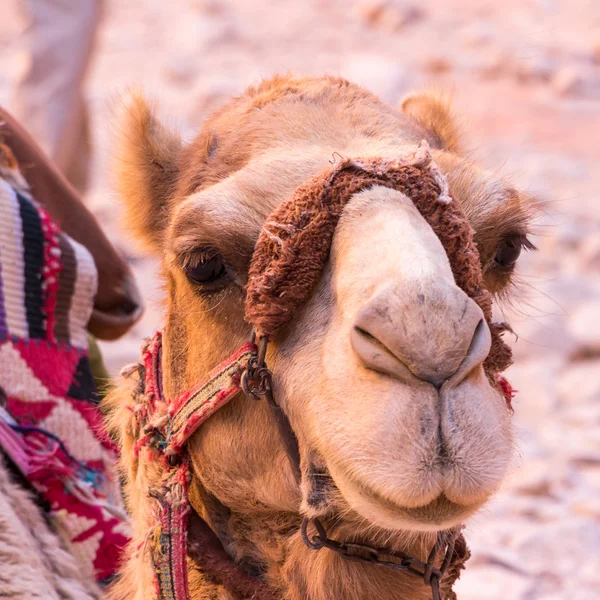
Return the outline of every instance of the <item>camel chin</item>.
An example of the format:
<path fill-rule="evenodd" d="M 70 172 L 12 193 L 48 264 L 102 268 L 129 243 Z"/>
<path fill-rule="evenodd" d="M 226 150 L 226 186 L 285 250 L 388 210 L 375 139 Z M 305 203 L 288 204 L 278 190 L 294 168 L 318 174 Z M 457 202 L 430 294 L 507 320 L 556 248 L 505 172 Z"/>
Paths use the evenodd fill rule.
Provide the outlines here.
<path fill-rule="evenodd" d="M 332 477 L 344 498 L 353 511 L 370 523 L 386 530 L 399 531 L 436 532 L 449 529 L 462 523 L 476 512 L 484 504 L 486 500 L 470 505 L 462 505 L 451 501 L 442 493 L 429 502 L 419 506 L 404 506 L 390 501 L 370 489 L 362 482 L 354 481 L 337 472 Z"/>

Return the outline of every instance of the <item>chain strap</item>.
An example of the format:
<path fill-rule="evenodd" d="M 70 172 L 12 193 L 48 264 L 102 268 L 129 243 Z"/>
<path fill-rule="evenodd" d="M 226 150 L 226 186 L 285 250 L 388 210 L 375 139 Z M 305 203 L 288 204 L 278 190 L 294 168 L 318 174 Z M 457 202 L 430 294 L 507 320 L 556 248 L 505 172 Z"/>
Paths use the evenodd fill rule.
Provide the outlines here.
<path fill-rule="evenodd" d="M 452 558 L 457 535 L 453 535 L 448 541 L 443 534 L 439 533 L 435 544 L 426 562 L 414 558 L 399 552 L 392 552 L 358 543 L 340 542 L 329 538 L 324 526 L 319 519 L 304 518 L 302 523 L 301 532 L 304 543 L 311 549 L 316 550 L 326 548 L 340 555 L 343 559 L 375 565 L 410 574 L 419 578 L 432 589 L 432 600 L 442 600 L 440 585 L 440 581 L 450 565 Z M 438 556 L 445 547 L 445 553 L 440 568 L 434 566 Z M 312 522 L 316 530 L 316 534 L 310 536 L 307 529 Z"/>

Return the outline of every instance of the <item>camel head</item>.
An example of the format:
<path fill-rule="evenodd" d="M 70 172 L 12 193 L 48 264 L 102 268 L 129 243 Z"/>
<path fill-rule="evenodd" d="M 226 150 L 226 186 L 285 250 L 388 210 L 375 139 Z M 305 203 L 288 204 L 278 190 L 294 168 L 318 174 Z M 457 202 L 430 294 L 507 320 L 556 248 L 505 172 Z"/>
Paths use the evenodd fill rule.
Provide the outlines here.
<path fill-rule="evenodd" d="M 278 565 L 278 576 L 296 581 L 297 594 L 285 598 L 315 598 L 290 570 L 286 573 L 281 556 L 301 551 L 297 529 L 288 524 L 300 514 L 330 518 L 365 539 L 393 540 L 402 533 L 413 539 L 458 525 L 481 507 L 500 486 L 514 453 L 511 414 L 504 397 L 484 372 L 483 364 L 490 350 L 490 330 L 480 307 L 456 285 L 448 258 L 439 239 L 408 197 L 396 190 L 375 185 L 351 197 L 336 228 L 326 266 L 312 294 L 270 344 L 267 362 L 274 375 L 274 391 L 299 440 L 302 480 L 298 486 L 267 406 L 240 395 L 206 422 L 188 442 L 193 464 L 193 506 L 216 530 L 236 560 Z M 337 78 L 285 78 L 271 80 L 251 89 L 210 118 L 198 136 L 188 143 L 159 121 L 149 104 L 134 94 L 125 105 L 117 164 L 118 183 L 131 228 L 160 261 L 167 297 L 164 342 L 164 378 L 166 395 L 171 398 L 192 386 L 248 339 L 252 329 L 244 319 L 245 289 L 252 252 L 262 228 L 277 236 L 277 223 L 266 224 L 271 213 L 301 185 L 328 168 L 339 158 L 396 158 L 414 150 L 423 138 L 430 144 L 436 164 L 447 179 L 453 201 L 460 203 L 472 226 L 486 288 L 495 295 L 508 293 L 520 250 L 528 245 L 529 208 L 524 196 L 495 174 L 479 168 L 461 152 L 459 131 L 447 102 L 427 93 L 408 97 L 399 111 L 360 88 Z M 120 426 L 129 497 L 139 537 L 146 531 L 143 488 L 156 474 L 157 466 L 131 455 L 126 424 Z M 288 542 L 273 543 L 274 530 Z"/>

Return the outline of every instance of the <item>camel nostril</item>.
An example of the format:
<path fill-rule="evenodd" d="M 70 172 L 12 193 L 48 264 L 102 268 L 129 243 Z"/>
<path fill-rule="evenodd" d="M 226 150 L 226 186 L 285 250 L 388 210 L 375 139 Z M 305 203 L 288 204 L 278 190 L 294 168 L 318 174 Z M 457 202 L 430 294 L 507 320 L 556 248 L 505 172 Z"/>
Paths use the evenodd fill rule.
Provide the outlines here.
<path fill-rule="evenodd" d="M 367 331 L 358 326 L 353 327 L 357 333 L 369 340 L 377 344 L 378 344 L 382 345 L 380 341 Z"/>
<path fill-rule="evenodd" d="M 448 381 L 450 386 L 455 386 L 462 382 L 475 368 L 482 364 L 489 352 L 491 343 L 491 337 L 489 329 L 484 319 L 481 318 L 476 326 L 466 353 L 464 358 L 453 372 L 440 370 L 440 375 L 431 371 L 427 373 L 419 374 L 419 378 L 430 383 L 439 391 Z"/>
<path fill-rule="evenodd" d="M 476 327 L 465 357 L 454 374 L 447 379 L 450 385 L 455 386 L 461 382 L 477 367 L 482 364 L 488 355 L 491 347 L 491 335 L 489 327 L 482 317 Z"/>
<path fill-rule="evenodd" d="M 485 320 L 482 318 L 477 325 L 467 352 L 467 359 L 472 356 L 479 357 L 484 353 L 486 357 L 489 350 L 488 343 L 489 331 Z"/>
<path fill-rule="evenodd" d="M 406 365 L 395 356 L 393 352 L 378 339 L 368 331 L 359 326 L 354 326 L 350 337 L 351 345 L 356 355 L 364 366 L 371 370 L 385 374 L 406 382 L 419 383 L 418 379 Z"/>

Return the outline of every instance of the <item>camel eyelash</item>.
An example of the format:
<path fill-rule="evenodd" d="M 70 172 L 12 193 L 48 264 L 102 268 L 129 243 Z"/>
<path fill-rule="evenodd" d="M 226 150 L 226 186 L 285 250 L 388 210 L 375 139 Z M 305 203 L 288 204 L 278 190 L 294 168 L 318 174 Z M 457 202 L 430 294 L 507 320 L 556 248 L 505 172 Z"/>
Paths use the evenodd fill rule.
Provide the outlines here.
<path fill-rule="evenodd" d="M 210 248 L 198 247 L 181 253 L 177 258 L 177 262 L 180 268 L 185 271 L 186 269 L 195 267 L 199 265 L 207 262 L 221 255 L 215 248 Z"/>
<path fill-rule="evenodd" d="M 506 271 L 512 271 L 517 263 L 523 249 L 527 251 L 537 250 L 535 246 L 524 234 L 516 233 L 504 236 L 499 243 L 492 261 L 492 267 L 499 270 Z"/>
<path fill-rule="evenodd" d="M 519 242 L 521 245 L 521 247 L 527 251 L 537 251 L 538 249 L 527 237 L 526 235 L 520 233 L 519 238 Z"/>

